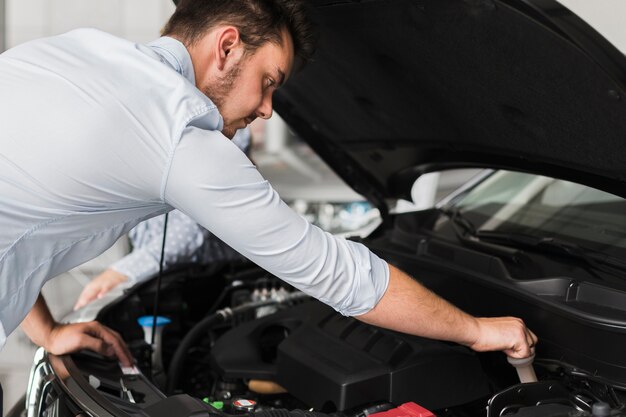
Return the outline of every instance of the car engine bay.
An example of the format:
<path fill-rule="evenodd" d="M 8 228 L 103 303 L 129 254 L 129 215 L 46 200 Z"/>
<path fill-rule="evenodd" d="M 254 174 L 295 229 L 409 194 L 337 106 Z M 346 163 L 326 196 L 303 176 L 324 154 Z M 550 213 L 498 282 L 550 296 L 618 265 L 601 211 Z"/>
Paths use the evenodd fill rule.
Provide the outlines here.
<path fill-rule="evenodd" d="M 296 415 L 331 415 L 337 417 L 364 417 L 388 411 L 388 416 L 427 416 L 409 409 L 414 403 L 438 416 L 458 417 L 491 416 L 623 416 L 623 387 L 603 380 L 586 371 L 552 359 L 546 359 L 538 352 L 535 367 L 539 382 L 521 384 L 515 371 L 502 353 L 477 353 L 459 345 L 412 336 L 378 328 L 344 316 L 297 291 L 252 264 L 242 263 L 208 270 L 195 266 L 164 274 L 159 315 L 170 319 L 158 341 L 161 354 L 156 358 L 137 321 L 138 316 L 151 313 L 156 287 L 154 280 L 133 289 L 101 311 L 97 319 L 123 334 L 137 360 L 136 371 L 122 372 L 115 361 L 87 352 L 65 357 L 50 355 L 36 367 L 27 400 L 37 415 L 58 416 L 73 415 L 85 405 L 67 381 L 54 395 L 51 389 L 41 395 L 50 374 L 69 374 L 91 400 L 99 401 L 112 415 L 145 415 L 150 416 L 214 414 L 218 415 L 265 414 L 269 417 Z M 63 412 L 61 398 L 77 404 L 76 409 Z M 111 413 L 110 409 L 121 410 L 123 414 Z"/>

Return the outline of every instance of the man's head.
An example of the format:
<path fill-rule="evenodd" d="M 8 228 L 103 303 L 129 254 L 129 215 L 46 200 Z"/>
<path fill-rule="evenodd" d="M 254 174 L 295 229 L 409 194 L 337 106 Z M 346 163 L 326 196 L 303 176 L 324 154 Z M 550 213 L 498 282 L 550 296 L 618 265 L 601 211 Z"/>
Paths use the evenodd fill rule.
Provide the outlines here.
<path fill-rule="evenodd" d="M 272 112 L 271 98 L 273 93 L 290 75 L 295 59 L 303 63 L 310 59 L 314 49 L 312 26 L 308 20 L 303 1 L 291 0 L 180 0 L 176 10 L 164 28 L 163 34 L 177 38 L 185 44 L 192 58 L 198 88 L 214 101 L 224 119 L 224 135 L 232 137 L 237 129 L 244 127 L 257 117 L 268 118 Z"/>

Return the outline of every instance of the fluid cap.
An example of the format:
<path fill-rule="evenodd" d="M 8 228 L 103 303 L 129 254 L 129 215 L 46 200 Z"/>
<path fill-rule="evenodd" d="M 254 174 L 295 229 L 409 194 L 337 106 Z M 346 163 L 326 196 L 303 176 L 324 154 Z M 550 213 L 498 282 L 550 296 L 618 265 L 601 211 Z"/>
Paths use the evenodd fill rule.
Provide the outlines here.
<path fill-rule="evenodd" d="M 138 324 L 143 327 L 150 328 L 152 328 L 154 323 L 154 316 L 142 316 L 137 319 Z M 156 328 L 164 326 L 172 322 L 169 318 L 161 316 L 157 316 L 156 324 Z"/>
<path fill-rule="evenodd" d="M 241 411 L 251 412 L 254 411 L 254 410 L 256 406 L 256 402 L 252 400 L 244 399 L 237 399 L 232 402 L 232 405 L 234 409 Z"/>

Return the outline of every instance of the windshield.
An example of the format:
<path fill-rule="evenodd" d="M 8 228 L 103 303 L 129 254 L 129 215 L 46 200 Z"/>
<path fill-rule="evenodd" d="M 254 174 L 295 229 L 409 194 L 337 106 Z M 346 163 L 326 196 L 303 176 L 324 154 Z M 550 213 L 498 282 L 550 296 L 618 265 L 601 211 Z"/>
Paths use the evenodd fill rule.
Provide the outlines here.
<path fill-rule="evenodd" d="M 477 231 L 495 231 L 503 233 L 518 233 L 541 237 L 552 237 L 562 239 L 616 256 L 626 256 L 626 202 L 623 198 L 575 183 L 536 175 L 506 171 L 497 171 L 453 203 L 452 207 L 463 212 L 464 216 L 470 218 Z"/>

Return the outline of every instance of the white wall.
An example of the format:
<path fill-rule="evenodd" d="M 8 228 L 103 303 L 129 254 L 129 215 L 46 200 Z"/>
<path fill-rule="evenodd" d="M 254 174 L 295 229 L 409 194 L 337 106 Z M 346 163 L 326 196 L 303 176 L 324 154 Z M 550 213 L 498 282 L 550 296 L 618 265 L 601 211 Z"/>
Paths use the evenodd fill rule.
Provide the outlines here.
<path fill-rule="evenodd" d="M 557 0 L 582 18 L 606 38 L 623 53 L 626 53 L 626 27 L 624 24 L 624 18 L 626 15 L 626 1 L 622 0 Z"/>
<path fill-rule="evenodd" d="M 158 37 L 160 29 L 174 10 L 174 6 L 172 0 L 6 0 L 6 42 L 7 48 L 32 39 L 63 33 L 74 28 L 85 27 L 95 27 L 125 38 L 139 42 L 146 42 Z"/>

